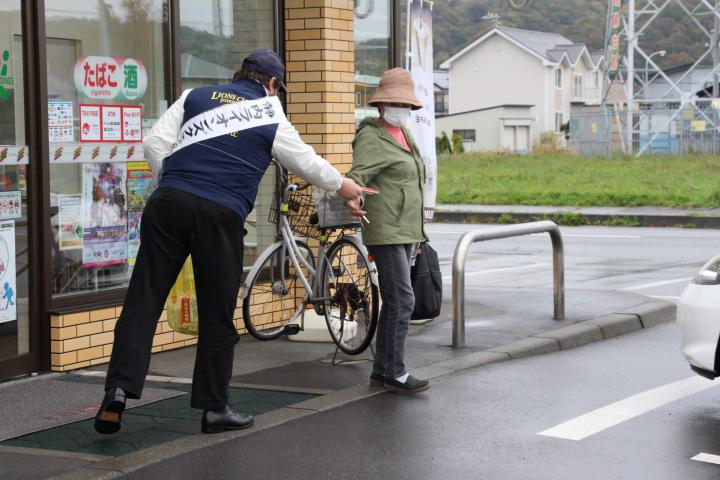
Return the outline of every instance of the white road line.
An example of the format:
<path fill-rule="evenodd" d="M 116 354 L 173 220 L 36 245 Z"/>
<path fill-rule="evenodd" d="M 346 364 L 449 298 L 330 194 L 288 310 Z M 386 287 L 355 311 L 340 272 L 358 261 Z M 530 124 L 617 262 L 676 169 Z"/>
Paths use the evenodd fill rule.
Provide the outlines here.
<path fill-rule="evenodd" d="M 562 234 L 562 238 L 591 238 L 622 239 L 639 239 L 643 237 L 634 235 L 621 235 L 599 234 Z M 534 234 L 531 234 L 531 236 L 535 236 L 548 235 L 545 233 L 538 233 Z"/>
<path fill-rule="evenodd" d="M 720 385 L 698 376 L 694 376 L 646 391 L 603 407 L 538 433 L 540 435 L 578 441 L 655 409 L 688 396 Z"/>
<path fill-rule="evenodd" d="M 550 264 L 541 262 L 539 263 L 535 263 L 528 265 L 519 266 L 493 269 L 473 272 L 467 272 L 466 270 L 465 277 L 481 275 L 492 273 L 502 272 L 535 268 L 548 266 Z M 447 281 L 452 280 L 452 275 L 447 275 L 442 277 L 443 281 Z"/>
<path fill-rule="evenodd" d="M 695 456 L 690 459 L 692 460 L 719 465 L 720 465 L 720 456 L 704 453 L 700 453 Z"/>
<path fill-rule="evenodd" d="M 618 290 L 625 291 L 629 291 L 642 290 L 655 287 L 677 283 L 688 282 L 692 279 L 688 277 L 684 277 L 684 278 L 655 282 L 625 287 Z"/>

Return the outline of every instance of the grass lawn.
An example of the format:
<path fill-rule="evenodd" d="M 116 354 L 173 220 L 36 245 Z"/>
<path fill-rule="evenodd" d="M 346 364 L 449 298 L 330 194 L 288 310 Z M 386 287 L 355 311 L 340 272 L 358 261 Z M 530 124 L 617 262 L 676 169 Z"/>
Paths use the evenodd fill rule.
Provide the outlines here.
<path fill-rule="evenodd" d="M 496 154 L 479 154 L 467 153 L 458 155 L 443 155 L 438 158 L 438 204 L 530 205 L 575 206 L 648 206 L 685 207 L 720 207 L 720 156 L 705 155 L 678 157 L 660 156 L 636 158 L 618 157 L 581 157 L 559 153 L 540 155 L 513 156 Z"/>

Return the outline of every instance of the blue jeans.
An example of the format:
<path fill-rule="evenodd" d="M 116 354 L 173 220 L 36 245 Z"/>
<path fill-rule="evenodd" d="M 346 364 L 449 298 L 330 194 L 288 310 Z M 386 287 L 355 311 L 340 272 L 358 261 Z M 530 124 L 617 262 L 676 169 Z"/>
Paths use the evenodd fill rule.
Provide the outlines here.
<path fill-rule="evenodd" d="M 374 258 L 379 274 L 379 285 L 382 302 L 377 330 L 375 360 L 372 373 L 395 379 L 406 373 L 404 361 L 405 343 L 408 332 L 410 319 L 414 306 L 414 293 L 411 285 L 410 272 L 411 266 L 410 262 L 413 244 L 400 244 L 396 245 L 373 245 L 367 246 L 369 252 Z"/>

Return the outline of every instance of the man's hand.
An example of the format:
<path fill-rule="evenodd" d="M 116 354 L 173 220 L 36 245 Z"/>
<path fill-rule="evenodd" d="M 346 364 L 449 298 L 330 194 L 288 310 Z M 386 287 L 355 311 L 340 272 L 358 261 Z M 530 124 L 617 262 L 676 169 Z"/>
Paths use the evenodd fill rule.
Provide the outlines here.
<path fill-rule="evenodd" d="M 338 194 L 345 200 L 353 200 L 357 199 L 361 196 L 362 192 L 361 187 L 355 183 L 352 179 L 347 178 L 343 178 L 342 181 L 341 187 L 338 191 Z"/>
<path fill-rule="evenodd" d="M 352 200 L 346 201 L 345 204 L 350 213 L 354 216 L 358 217 L 362 217 L 368 213 L 360 208 L 360 198 Z"/>

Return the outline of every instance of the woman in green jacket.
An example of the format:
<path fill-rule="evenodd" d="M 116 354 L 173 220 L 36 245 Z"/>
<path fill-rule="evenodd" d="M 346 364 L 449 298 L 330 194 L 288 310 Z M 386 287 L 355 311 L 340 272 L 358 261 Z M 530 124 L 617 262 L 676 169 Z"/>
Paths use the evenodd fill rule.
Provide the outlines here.
<path fill-rule="evenodd" d="M 349 202 L 348 207 L 352 213 L 359 216 L 365 214 L 369 222 L 363 222 L 362 238 L 377 266 L 382 302 L 376 340 L 376 352 L 370 384 L 400 393 L 414 394 L 431 388 L 428 381 L 415 378 L 406 371 L 404 360 L 405 342 L 414 305 L 414 296 L 410 278 L 411 259 L 417 243 L 427 241 L 423 226 L 423 186 L 425 178 L 424 164 L 417 147 L 405 123 L 409 120 L 411 109 L 421 109 L 423 104 L 415 97 L 413 81 L 407 70 L 395 68 L 384 73 L 377 91 L 368 104 L 377 106 L 380 116 L 376 119 L 366 119 L 359 125 L 353 145 L 353 165 L 347 176 L 362 186 L 377 189 L 379 193 L 367 196 L 361 208 L 359 201 Z"/>

